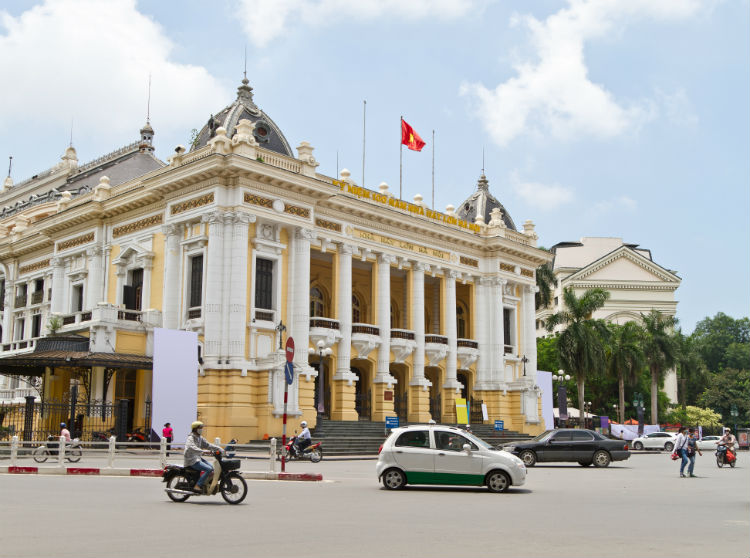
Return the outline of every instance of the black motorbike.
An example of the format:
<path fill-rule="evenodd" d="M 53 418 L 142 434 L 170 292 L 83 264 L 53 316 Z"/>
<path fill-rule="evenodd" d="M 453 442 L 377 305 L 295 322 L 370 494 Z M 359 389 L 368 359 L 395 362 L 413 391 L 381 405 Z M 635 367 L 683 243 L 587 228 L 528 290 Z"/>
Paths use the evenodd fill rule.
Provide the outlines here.
<path fill-rule="evenodd" d="M 239 472 L 240 459 L 232 460 L 224 458 L 221 451 L 216 451 L 212 453 L 214 460 L 213 471 L 199 493 L 192 491 L 200 476 L 200 471 L 187 467 L 171 464 L 167 465 L 162 476 L 163 482 L 167 483 L 166 492 L 171 501 L 184 502 L 193 496 L 212 496 L 220 492 L 226 502 L 232 504 L 239 504 L 244 500 L 247 494 L 247 484 Z"/>
<path fill-rule="evenodd" d="M 728 464 L 732 469 L 736 464 L 736 454 L 730 450 L 728 450 L 727 445 L 719 444 L 715 453 L 716 457 L 717 467 L 721 468 L 724 464 Z"/>

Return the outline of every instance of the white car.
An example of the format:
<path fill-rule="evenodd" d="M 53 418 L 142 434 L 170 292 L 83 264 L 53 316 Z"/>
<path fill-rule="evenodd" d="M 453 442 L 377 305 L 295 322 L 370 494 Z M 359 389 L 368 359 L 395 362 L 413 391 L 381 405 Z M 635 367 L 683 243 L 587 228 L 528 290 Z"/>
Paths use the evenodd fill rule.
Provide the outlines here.
<path fill-rule="evenodd" d="M 376 473 L 386 489 L 393 490 L 401 489 L 407 484 L 423 484 L 485 486 L 492 492 L 506 492 L 510 486 L 520 486 L 525 483 L 526 467 L 519 458 L 505 451 L 495 449 L 470 433 L 455 427 L 430 424 L 426 425 L 413 425 L 394 429 L 381 448 L 376 466 Z"/>
<path fill-rule="evenodd" d="M 675 433 L 663 432 L 656 432 L 637 438 L 632 441 L 631 447 L 636 450 L 649 449 L 663 449 L 667 451 L 671 451 L 674 449 L 675 441 L 677 436 Z"/>
<path fill-rule="evenodd" d="M 705 436 L 697 442 L 697 447 L 702 451 L 715 451 L 717 448 L 717 443 L 721 438 L 721 436 L 715 435 Z"/>

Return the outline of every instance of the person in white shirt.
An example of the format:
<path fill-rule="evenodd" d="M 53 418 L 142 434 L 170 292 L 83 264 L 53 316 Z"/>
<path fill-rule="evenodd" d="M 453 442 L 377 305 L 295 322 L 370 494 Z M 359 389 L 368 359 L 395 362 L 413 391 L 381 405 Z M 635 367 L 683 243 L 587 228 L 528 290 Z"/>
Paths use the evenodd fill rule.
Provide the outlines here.
<path fill-rule="evenodd" d="M 307 421 L 303 421 L 299 424 L 302 428 L 301 433 L 297 436 L 294 444 L 296 447 L 296 452 L 300 455 L 302 454 L 305 448 L 311 445 L 311 435 L 307 425 Z"/>
<path fill-rule="evenodd" d="M 680 478 L 685 478 L 684 470 L 689 462 L 689 458 L 687 454 L 687 443 L 688 439 L 685 433 L 685 427 L 681 426 L 678 431 L 678 435 L 675 441 L 674 451 L 681 457 L 680 474 Z"/>

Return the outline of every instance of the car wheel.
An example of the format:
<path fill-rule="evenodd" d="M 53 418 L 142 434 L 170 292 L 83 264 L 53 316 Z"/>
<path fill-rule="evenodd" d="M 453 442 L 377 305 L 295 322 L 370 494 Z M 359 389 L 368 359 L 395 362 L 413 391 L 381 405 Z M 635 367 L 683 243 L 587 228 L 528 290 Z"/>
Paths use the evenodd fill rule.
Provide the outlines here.
<path fill-rule="evenodd" d="M 504 471 L 491 471 L 486 478 L 486 485 L 490 492 L 497 493 L 506 492 L 511 484 L 509 477 Z"/>
<path fill-rule="evenodd" d="M 592 465 L 592 462 L 590 461 L 579 461 L 579 465 L 584 466 L 582 467 L 587 467 Z"/>
<path fill-rule="evenodd" d="M 532 467 L 536 464 L 537 460 L 536 456 L 534 452 L 530 450 L 525 450 L 520 453 L 519 457 L 523 462 L 526 467 Z"/>
<path fill-rule="evenodd" d="M 608 452 L 603 450 L 598 450 L 593 457 L 593 462 L 596 467 L 601 468 L 607 467 L 611 463 L 611 458 Z"/>
<path fill-rule="evenodd" d="M 644 445 L 640 442 L 636 442 L 633 447 L 634 447 L 635 450 L 643 450 Z"/>
<path fill-rule="evenodd" d="M 399 490 L 403 488 L 406 484 L 406 476 L 401 470 L 397 469 L 389 469 L 382 475 L 382 481 L 385 488 L 389 490 Z"/>
<path fill-rule="evenodd" d="M 664 448 L 666 451 L 671 452 L 674 448 L 674 444 L 671 442 L 667 442 L 664 447 Z"/>

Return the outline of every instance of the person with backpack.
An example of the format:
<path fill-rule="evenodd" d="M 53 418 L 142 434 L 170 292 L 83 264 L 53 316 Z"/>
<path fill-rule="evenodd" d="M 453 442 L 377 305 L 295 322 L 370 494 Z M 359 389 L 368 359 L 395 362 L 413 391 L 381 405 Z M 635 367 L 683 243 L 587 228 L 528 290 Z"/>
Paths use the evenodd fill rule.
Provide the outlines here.
<path fill-rule="evenodd" d="M 696 452 L 702 456 L 702 452 L 697 445 L 697 439 L 694 428 L 688 428 L 688 435 L 686 444 L 687 452 L 687 456 L 689 461 L 688 472 L 688 477 L 696 477 L 693 473 L 695 464 Z"/>
<path fill-rule="evenodd" d="M 685 478 L 684 470 L 689 461 L 687 453 L 687 437 L 685 433 L 685 427 L 681 426 L 678 431 L 678 435 L 675 441 L 674 451 L 681 457 L 680 474 L 680 478 Z"/>

